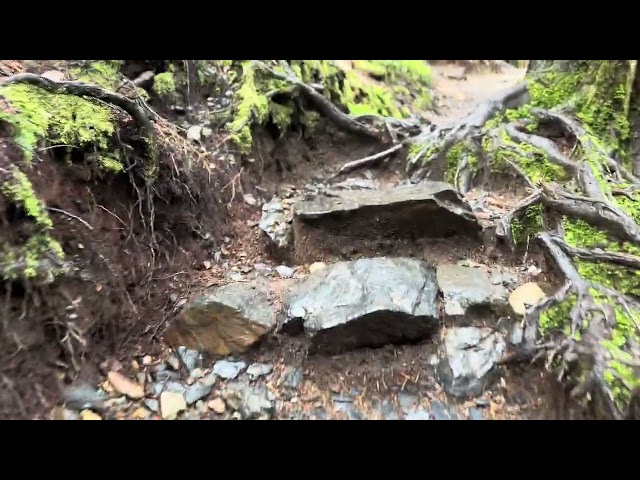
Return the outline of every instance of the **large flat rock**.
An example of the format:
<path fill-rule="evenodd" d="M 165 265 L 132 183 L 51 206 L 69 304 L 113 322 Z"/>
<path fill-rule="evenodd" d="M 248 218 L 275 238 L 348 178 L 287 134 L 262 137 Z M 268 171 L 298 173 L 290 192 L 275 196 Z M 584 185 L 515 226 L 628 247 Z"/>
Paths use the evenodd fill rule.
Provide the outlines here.
<path fill-rule="evenodd" d="M 481 227 L 470 206 L 455 188 L 444 182 L 427 181 L 416 185 L 406 185 L 380 190 L 330 191 L 298 200 L 293 206 L 295 221 L 314 225 L 326 230 L 353 237 L 368 237 L 380 235 L 387 237 L 405 236 L 420 237 L 447 237 L 457 234 L 474 234 L 481 231 Z"/>
<path fill-rule="evenodd" d="M 311 336 L 311 352 L 335 353 L 360 347 L 376 347 L 388 344 L 414 341 L 427 337 L 437 330 L 439 319 L 439 312 L 436 299 L 438 289 L 434 269 L 422 261 L 406 258 L 391 258 L 379 257 L 336 263 L 311 274 L 303 281 L 293 286 L 284 296 L 284 305 L 286 313 L 286 328 L 301 324 Z"/>
<path fill-rule="evenodd" d="M 186 304 L 177 319 L 165 336 L 168 342 L 174 346 L 181 345 L 201 351 L 221 355 L 243 352 L 258 341 L 276 326 L 276 310 L 272 304 L 271 293 L 267 284 L 258 280 L 254 282 L 238 282 L 219 287 L 195 298 Z"/>

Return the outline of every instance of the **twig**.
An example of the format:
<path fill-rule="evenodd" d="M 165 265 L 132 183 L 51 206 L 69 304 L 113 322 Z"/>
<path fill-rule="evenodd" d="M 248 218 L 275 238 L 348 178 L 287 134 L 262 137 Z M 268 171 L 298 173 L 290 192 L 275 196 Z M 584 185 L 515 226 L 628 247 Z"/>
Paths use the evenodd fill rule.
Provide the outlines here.
<path fill-rule="evenodd" d="M 52 207 L 47 207 L 47 210 L 63 214 L 67 216 L 80 222 L 81 223 L 90 230 L 94 230 L 94 228 L 84 220 L 81 218 L 64 210 Z"/>
<path fill-rule="evenodd" d="M 334 177 L 343 174 L 348 173 L 357 169 L 362 168 L 376 161 L 384 158 L 399 150 L 403 147 L 405 142 L 401 142 L 388 149 L 373 155 L 357 160 L 348 162 L 343 165 L 338 172 Z"/>

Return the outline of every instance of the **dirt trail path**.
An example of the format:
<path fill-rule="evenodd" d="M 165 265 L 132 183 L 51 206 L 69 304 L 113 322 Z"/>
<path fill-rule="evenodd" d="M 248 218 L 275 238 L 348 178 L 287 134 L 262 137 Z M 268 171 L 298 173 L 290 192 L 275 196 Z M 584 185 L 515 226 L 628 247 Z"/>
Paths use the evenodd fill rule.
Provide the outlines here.
<path fill-rule="evenodd" d="M 159 397 L 161 391 L 193 396 L 193 389 L 211 375 L 217 378 L 215 386 L 204 388 L 201 398 L 182 408 L 177 402 L 180 419 L 223 419 L 246 418 L 309 419 L 521 419 L 548 417 L 550 400 L 544 382 L 538 382 L 541 373 L 513 368 L 491 388 L 478 397 L 465 401 L 454 401 L 447 397 L 436 380 L 434 367 L 438 347 L 435 343 L 367 349 L 331 356 L 307 356 L 304 338 L 273 334 L 256 350 L 217 361 L 210 374 L 211 362 L 197 359 L 197 352 L 167 352 L 160 358 L 138 360 L 135 367 L 146 370 L 147 387 Z M 469 114 L 482 102 L 520 80 L 525 72 L 510 68 L 501 73 L 473 73 L 462 79 L 462 66 L 433 66 L 436 109 L 430 119 L 439 126 L 451 124 Z M 260 218 L 260 208 L 245 206 L 237 215 L 240 234 L 223 248 L 228 261 L 199 272 L 192 280 L 202 287 L 233 281 L 244 281 L 267 275 L 272 281 L 287 283 L 275 269 L 280 265 L 265 253 L 256 226 Z M 121 402 L 104 415 L 110 418 L 161 418 L 159 400 L 146 400 L 142 402 Z M 468 198 L 479 218 L 492 218 L 505 212 L 509 203 L 499 194 L 471 192 Z M 429 255 L 441 255 L 439 260 L 490 263 L 482 251 L 467 253 L 455 251 L 458 247 L 444 241 L 441 252 L 435 247 Z M 377 182 L 378 187 L 396 183 L 401 173 L 381 170 L 354 172 L 348 179 L 364 182 Z M 530 264 L 511 266 L 505 264 L 502 271 L 523 283 L 535 265 Z M 308 265 L 288 265 L 294 277 L 303 278 L 308 272 Z M 180 354 L 185 368 L 177 368 Z M 298 179 L 301 187 L 311 179 Z M 341 158 L 338 164 L 355 158 Z M 421 257 L 415 251 L 406 255 Z"/>
<path fill-rule="evenodd" d="M 439 126 L 448 126 L 470 114 L 476 107 L 501 91 L 519 82 L 525 76 L 525 70 L 506 65 L 501 73 L 487 72 L 480 72 L 468 74 L 463 73 L 464 67 L 453 65 L 436 65 L 432 67 L 433 77 L 433 87 L 436 93 L 436 112 L 430 119 Z"/>

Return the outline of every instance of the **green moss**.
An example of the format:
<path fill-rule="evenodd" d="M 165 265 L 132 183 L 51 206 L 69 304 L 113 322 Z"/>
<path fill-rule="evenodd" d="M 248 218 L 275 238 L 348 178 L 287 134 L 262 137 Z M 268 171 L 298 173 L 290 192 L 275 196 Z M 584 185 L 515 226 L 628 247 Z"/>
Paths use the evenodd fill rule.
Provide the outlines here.
<path fill-rule="evenodd" d="M 30 159 L 39 140 L 46 139 L 52 144 L 72 146 L 81 148 L 91 146 L 99 150 L 107 150 L 115 129 L 112 110 L 108 107 L 78 96 L 62 94 L 52 94 L 38 87 L 17 83 L 0 88 L 0 96 L 4 97 L 18 112 L 12 115 L 0 112 L 0 119 L 12 124 L 16 130 L 15 137 L 16 143 L 24 149 Z"/>
<path fill-rule="evenodd" d="M 430 70 L 427 64 L 420 66 L 409 61 L 356 61 L 356 68 L 360 67 L 372 73 L 385 74 L 385 82 L 366 81 L 362 76 L 363 71 L 343 70 L 335 61 L 323 60 L 298 60 L 290 62 L 291 69 L 306 83 L 324 85 L 323 94 L 332 102 L 353 116 L 364 115 L 389 116 L 403 118 L 411 115 L 411 107 L 428 105 L 428 92 L 416 96 L 415 89 L 407 88 L 410 80 L 424 88 L 430 80 Z M 290 99 L 299 94 L 290 83 L 275 79 L 246 61 L 235 61 L 231 66 L 236 75 L 227 75 L 234 84 L 235 98 L 231 121 L 227 124 L 233 140 L 243 152 L 247 153 L 252 143 L 252 128 L 271 120 L 283 131 L 294 126 L 308 126 L 308 121 L 313 118 L 312 130 L 317 124 L 316 117 L 307 115 L 307 107 L 299 108 L 299 104 L 282 104 L 280 93 L 286 93 Z M 271 61 L 266 61 L 273 70 L 285 73 L 281 66 Z M 399 98 L 406 95 L 406 102 Z"/>
<path fill-rule="evenodd" d="M 158 96 L 170 99 L 176 96 L 176 87 L 175 78 L 173 73 L 169 71 L 158 74 L 154 77 L 153 90 Z"/>
<path fill-rule="evenodd" d="M 106 60 L 102 61 L 84 61 L 81 66 L 70 68 L 69 71 L 72 77 L 79 81 L 96 84 L 110 90 L 114 90 L 119 83 L 121 78 L 120 70 L 124 62 L 121 60 Z"/>
<path fill-rule="evenodd" d="M 521 219 L 513 219 L 511 226 L 511 231 L 513 240 L 516 245 L 525 244 L 539 231 L 543 230 L 543 215 L 544 207 L 539 204 L 528 206 Z"/>
<path fill-rule="evenodd" d="M 6 280 L 14 281 L 19 279 L 38 280 L 44 283 L 51 283 L 59 275 L 66 271 L 63 261 L 64 253 L 60 244 L 48 234 L 33 234 L 25 243 L 19 246 L 0 245 L 0 277 Z"/>
<path fill-rule="evenodd" d="M 556 331 L 563 331 L 565 334 L 570 325 L 570 313 L 577 301 L 577 297 L 572 294 L 567 297 L 564 301 L 549 308 L 542 312 L 539 319 L 539 328 L 541 334 L 547 334 Z"/>
<path fill-rule="evenodd" d="M 18 206 L 23 208 L 27 215 L 29 215 L 38 225 L 44 229 L 48 229 L 52 228 L 52 222 L 45 209 L 45 206 L 37 196 L 30 181 L 25 174 L 18 169 L 15 165 L 11 172 L 11 179 L 0 185 L 2 192 Z"/>
<path fill-rule="evenodd" d="M 446 157 L 445 175 L 444 176 L 445 181 L 454 185 L 455 183 L 457 170 L 461 160 L 466 157 L 467 164 L 472 170 L 478 165 L 478 159 L 476 153 L 463 142 L 453 145 L 447 152 Z"/>

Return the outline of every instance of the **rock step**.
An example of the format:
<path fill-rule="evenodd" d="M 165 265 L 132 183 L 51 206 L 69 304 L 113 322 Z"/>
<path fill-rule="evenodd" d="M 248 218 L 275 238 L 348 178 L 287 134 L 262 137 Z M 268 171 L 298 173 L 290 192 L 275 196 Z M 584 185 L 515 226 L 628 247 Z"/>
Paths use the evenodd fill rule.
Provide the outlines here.
<path fill-rule="evenodd" d="M 288 248 L 293 246 L 297 260 L 304 262 L 324 259 L 327 253 L 339 256 L 344 251 L 344 247 L 357 248 L 357 243 L 368 240 L 393 239 L 449 238 L 458 234 L 478 238 L 482 228 L 471 207 L 459 192 L 449 184 L 442 182 L 426 181 L 415 185 L 404 185 L 376 190 L 329 190 L 305 195 L 296 199 L 274 200 L 263 206 L 263 213 L 259 226 L 278 248 Z"/>
<path fill-rule="evenodd" d="M 420 260 L 400 257 L 376 257 L 335 263 L 316 268 L 304 278 L 271 281 L 261 278 L 250 281 L 233 283 L 213 289 L 189 301 L 164 337 L 174 348 L 180 345 L 218 355 L 225 355 L 243 352 L 274 330 L 279 322 L 286 333 L 306 332 L 310 339 L 310 353 L 335 353 L 362 347 L 377 347 L 389 344 L 410 343 L 430 338 L 438 329 L 441 318 L 441 302 L 445 315 L 459 326 L 464 325 L 464 319 L 479 307 L 486 307 L 496 315 L 508 316 L 515 307 L 510 304 L 509 292 L 518 281 L 509 273 L 479 265 L 444 264 L 434 267 Z M 443 302 L 438 298 L 441 291 Z"/>

